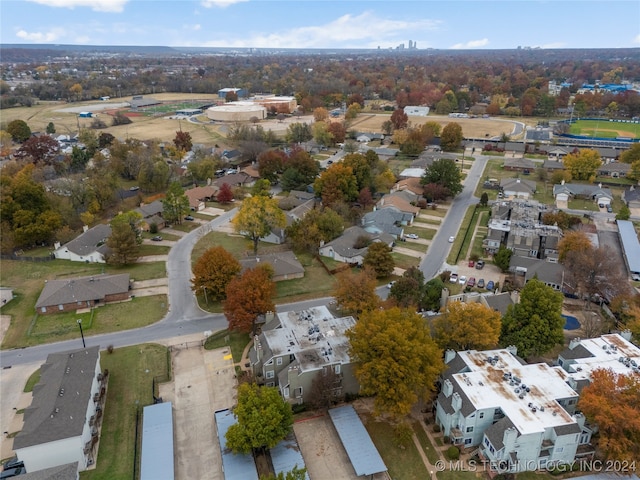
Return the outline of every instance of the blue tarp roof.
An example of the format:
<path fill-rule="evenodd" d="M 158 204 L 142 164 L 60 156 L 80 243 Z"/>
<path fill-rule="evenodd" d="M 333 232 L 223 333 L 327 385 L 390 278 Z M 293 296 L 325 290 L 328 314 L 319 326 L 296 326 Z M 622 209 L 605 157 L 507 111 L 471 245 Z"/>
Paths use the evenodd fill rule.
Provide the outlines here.
<path fill-rule="evenodd" d="M 624 220 L 618 220 L 617 222 L 623 249 L 629 269 L 631 273 L 640 273 L 640 244 L 634 227 L 632 222 Z"/>
<path fill-rule="evenodd" d="M 229 409 L 215 412 L 215 417 L 219 442 L 222 456 L 223 472 L 225 480 L 258 480 L 258 475 L 256 466 L 252 455 L 235 454 L 230 450 L 226 448 L 226 440 L 225 435 L 230 426 L 236 423 L 236 419 Z"/>
<path fill-rule="evenodd" d="M 174 480 L 174 450 L 172 406 L 171 401 L 143 407 L 143 420 L 141 466 L 140 480 Z"/>
<path fill-rule="evenodd" d="M 294 434 L 290 433 L 287 437 L 277 444 L 274 448 L 270 449 L 270 453 L 275 473 L 277 475 L 281 472 L 285 474 L 291 471 L 294 467 L 303 468 L 306 466 Z M 307 472 L 305 479 L 311 480 Z"/>
<path fill-rule="evenodd" d="M 387 471 L 387 468 L 385 464 L 359 417 L 351 405 L 349 405 L 329 410 L 330 416 L 355 471 L 358 476 L 369 475 Z"/>

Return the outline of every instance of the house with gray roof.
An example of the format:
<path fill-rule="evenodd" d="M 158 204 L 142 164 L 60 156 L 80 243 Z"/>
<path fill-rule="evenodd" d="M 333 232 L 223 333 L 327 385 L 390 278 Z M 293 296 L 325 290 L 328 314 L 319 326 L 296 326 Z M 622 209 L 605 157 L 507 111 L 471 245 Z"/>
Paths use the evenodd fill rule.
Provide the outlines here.
<path fill-rule="evenodd" d="M 565 284 L 564 279 L 564 267 L 559 263 L 542 260 L 536 258 L 513 255 L 510 261 L 509 271 L 515 273 L 515 278 L 517 283 L 521 283 L 523 287 L 529 281 L 535 277 L 546 285 L 557 291 L 562 291 Z"/>
<path fill-rule="evenodd" d="M 162 216 L 164 209 L 164 205 L 160 199 L 147 204 L 141 203 L 139 207 L 134 210 L 142 216 L 142 221 L 141 228 L 146 231 L 150 231 L 150 226 L 154 224 L 160 229 L 165 227 L 165 221 Z"/>
<path fill-rule="evenodd" d="M 632 185 L 627 189 L 624 190 L 621 196 L 622 199 L 629 208 L 640 208 L 640 189 L 639 189 Z"/>
<path fill-rule="evenodd" d="M 606 163 L 600 166 L 597 174 L 600 176 L 604 176 L 614 178 L 623 178 L 628 174 L 631 169 L 631 165 L 627 163 L 617 162 L 613 161 L 613 162 Z"/>
<path fill-rule="evenodd" d="M 90 228 L 83 226 L 83 233 L 69 242 L 61 246 L 59 242 L 54 243 L 54 254 L 55 258 L 87 263 L 106 263 L 106 256 L 110 250 L 106 244 L 106 240 L 111 234 L 111 229 L 110 225 L 100 224 Z"/>
<path fill-rule="evenodd" d="M 103 274 L 99 275 L 66 279 L 47 280 L 35 306 L 38 314 L 44 314 L 64 312 L 87 308 L 92 308 L 98 305 L 122 301 L 129 299 L 130 281 L 128 273 L 111 275 Z"/>
<path fill-rule="evenodd" d="M 357 265 L 361 266 L 369 246 L 359 246 L 358 244 L 361 238 L 366 238 L 371 242 L 382 242 L 393 248 L 395 237 L 384 232 L 372 233 L 361 227 L 353 226 L 344 230 L 343 234 L 335 239 L 329 242 L 321 244 L 319 251 L 319 255 L 331 258 L 336 261 Z"/>
<path fill-rule="evenodd" d="M 273 320 L 267 320 L 261 334 L 255 337 L 252 347 L 249 352 L 252 371 L 260 384 L 277 387 L 285 400 L 293 404 L 301 404 L 310 400 L 313 394 L 312 386 L 315 380 L 331 372 L 332 383 L 330 387 L 334 396 L 338 398 L 347 393 L 357 393 L 360 388 L 354 374 L 354 365 L 349 354 L 349 341 L 345 333 L 355 325 L 355 319 L 351 316 L 335 318 L 324 305 L 301 311 L 290 311 L 278 313 Z"/>
<path fill-rule="evenodd" d="M 273 275 L 272 280 L 275 282 L 300 278 L 304 277 L 304 268 L 300 263 L 292 251 L 286 251 L 277 253 L 254 256 L 239 259 L 243 270 L 252 269 L 265 264 L 270 265 L 273 270 Z"/>
<path fill-rule="evenodd" d="M 553 194 L 557 201 L 568 201 L 569 198 L 579 197 L 581 198 L 590 199 L 599 204 L 609 204 L 613 199 L 613 194 L 609 188 L 603 188 L 601 183 L 597 185 L 587 184 L 565 183 L 564 181 L 560 184 L 553 185 Z"/>
<path fill-rule="evenodd" d="M 504 170 L 514 171 L 529 172 L 533 172 L 538 164 L 531 160 L 526 158 L 519 157 L 517 158 L 505 158 L 503 166 L 504 166 Z"/>
<path fill-rule="evenodd" d="M 504 178 L 500 180 L 500 188 L 506 198 L 522 198 L 527 199 L 533 196 L 536 191 L 536 182 L 518 178 Z"/>
<path fill-rule="evenodd" d="M 73 462 L 68 464 L 67 464 L 26 473 L 20 475 L 20 480 L 79 480 L 78 462 Z"/>
<path fill-rule="evenodd" d="M 516 348 L 512 346 L 505 349 L 482 351 L 471 350 L 456 352 L 451 350 L 445 351 L 445 362 L 447 369 L 442 377 L 441 390 L 434 405 L 436 422 L 453 443 L 463 448 L 475 448 L 481 459 L 488 461 L 494 469 L 513 473 L 527 469 L 526 465 L 531 464 L 539 468 L 555 462 L 569 463 L 578 458 L 588 458 L 594 454 L 594 450 L 589 444 L 592 432 L 585 424 L 585 417 L 574 410 L 579 395 L 567 383 L 569 374 L 560 367 L 551 367 L 544 363 L 528 365 L 523 363 L 517 356 Z"/>
<path fill-rule="evenodd" d="M 563 162 L 555 160 L 545 160 L 543 163 L 542 167 L 548 172 L 552 173 L 556 171 L 560 171 L 565 169 Z"/>
<path fill-rule="evenodd" d="M 362 226 L 368 232 L 374 234 L 380 234 L 385 233 L 393 236 L 395 239 L 402 238 L 404 231 L 404 227 L 411 224 L 416 214 L 409 212 L 404 212 L 395 206 L 391 205 L 384 208 L 378 208 L 364 215 L 362 219 Z"/>
<path fill-rule="evenodd" d="M 34 388 L 31 405 L 25 409 L 23 428 L 14 439 L 13 447 L 19 460 L 23 461 L 27 472 L 33 472 L 77 462 L 77 470 L 84 471 L 96 461 L 99 431 L 106 394 L 107 378 L 101 373 L 99 346 L 50 354 L 40 370 L 42 375 Z"/>

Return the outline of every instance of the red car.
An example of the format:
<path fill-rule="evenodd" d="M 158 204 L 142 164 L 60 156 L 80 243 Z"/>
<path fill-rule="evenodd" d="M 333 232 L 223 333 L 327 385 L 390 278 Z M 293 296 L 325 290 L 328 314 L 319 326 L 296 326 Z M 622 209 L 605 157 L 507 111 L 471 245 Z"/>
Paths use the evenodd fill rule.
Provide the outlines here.
<path fill-rule="evenodd" d="M 468 281 L 467 282 L 467 286 L 470 287 L 474 287 L 476 282 L 476 281 L 475 277 L 470 277 Z"/>
<path fill-rule="evenodd" d="M 473 268 L 475 263 L 474 262 L 473 260 L 469 260 L 468 264 L 468 268 L 469 267 Z"/>

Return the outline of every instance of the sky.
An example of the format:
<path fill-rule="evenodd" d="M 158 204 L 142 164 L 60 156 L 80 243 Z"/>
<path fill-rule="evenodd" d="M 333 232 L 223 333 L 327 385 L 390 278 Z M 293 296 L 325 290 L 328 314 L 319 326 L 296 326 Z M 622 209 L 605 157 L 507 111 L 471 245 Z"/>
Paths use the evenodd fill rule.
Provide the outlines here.
<path fill-rule="evenodd" d="M 640 48 L 640 0 L 501 0 L 495 1 L 473 0 L 373 0 L 363 1 L 341 0 L 196 0 L 0 0 L 0 44 L 57 44 L 269 48 L 394 48 L 403 43 L 408 48 L 410 39 L 420 49 L 511 49 L 519 47 L 550 48 Z"/>

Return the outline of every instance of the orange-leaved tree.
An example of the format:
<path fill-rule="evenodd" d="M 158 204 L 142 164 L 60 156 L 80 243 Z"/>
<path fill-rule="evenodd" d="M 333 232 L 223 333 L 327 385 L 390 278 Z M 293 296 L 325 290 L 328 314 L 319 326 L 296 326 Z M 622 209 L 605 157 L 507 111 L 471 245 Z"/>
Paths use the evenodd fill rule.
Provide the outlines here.
<path fill-rule="evenodd" d="M 375 292 L 376 285 L 375 272 L 369 268 L 366 268 L 356 273 L 349 271 L 342 273 L 337 276 L 337 282 L 334 291 L 334 296 L 339 307 L 346 313 L 352 314 L 357 317 L 363 312 L 377 308 L 379 303 L 379 298 Z"/>
<path fill-rule="evenodd" d="M 241 272 L 241 266 L 237 259 L 229 252 L 221 246 L 215 246 L 205 251 L 201 257 L 194 263 L 193 270 L 192 289 L 197 293 L 201 293 L 205 294 L 206 300 L 220 301 L 225 298 L 227 285 Z"/>
<path fill-rule="evenodd" d="M 229 330 L 255 334 L 255 324 L 257 317 L 275 309 L 273 298 L 275 291 L 275 285 L 272 279 L 274 270 L 268 265 L 262 265 L 255 268 L 246 270 L 242 275 L 233 279 L 228 285 L 226 291 L 226 300 L 224 304 L 224 311 L 229 323 Z"/>
<path fill-rule="evenodd" d="M 610 369 L 598 369 L 592 372 L 590 385 L 586 386 L 581 393 L 577 407 L 584 413 L 589 421 L 594 423 L 599 428 L 599 447 L 609 460 L 626 461 L 633 461 L 640 458 L 640 379 L 636 373 L 624 374 L 614 372 Z"/>

